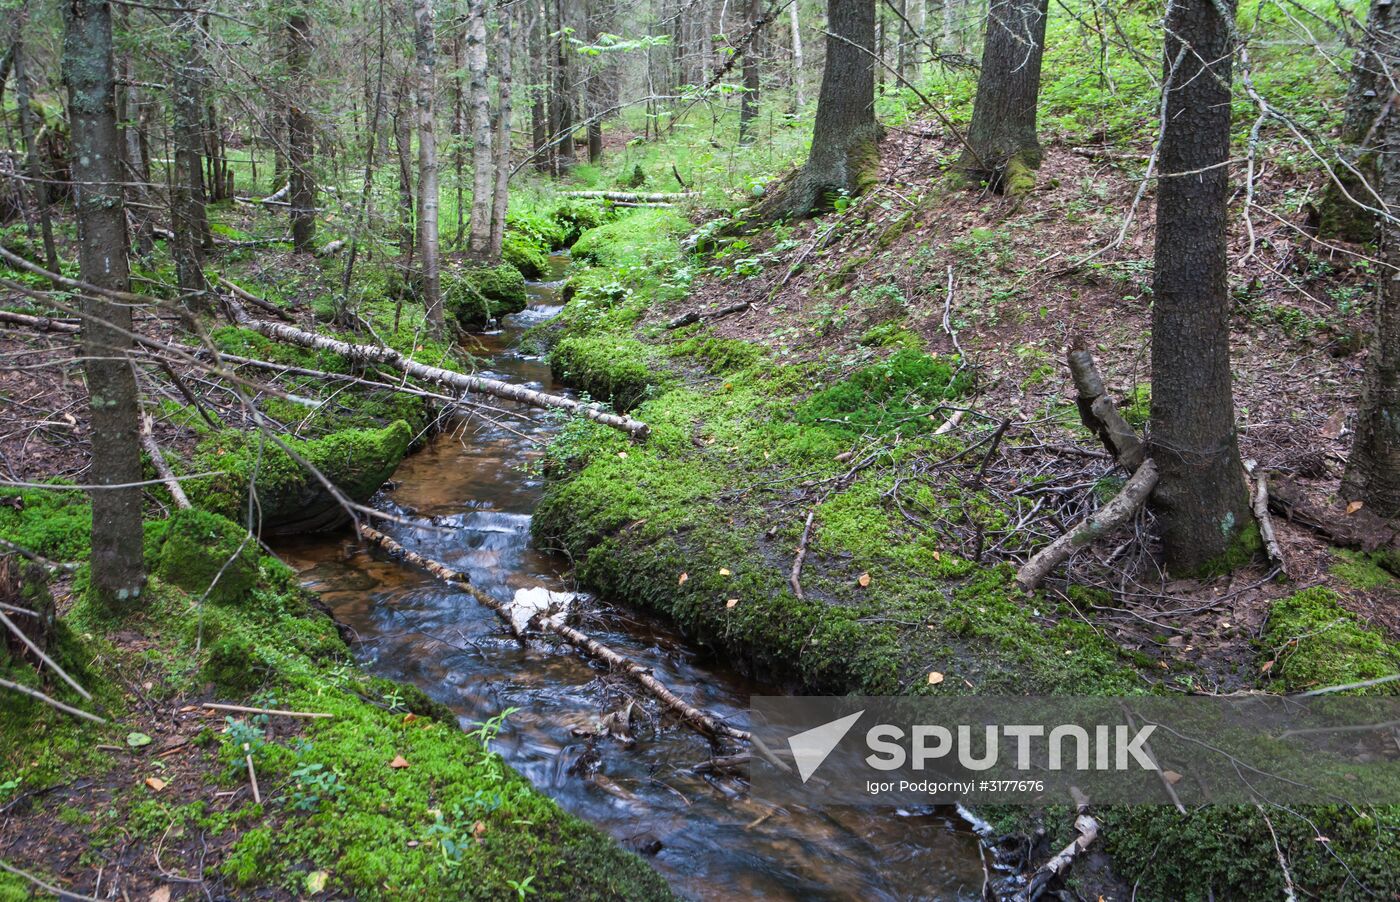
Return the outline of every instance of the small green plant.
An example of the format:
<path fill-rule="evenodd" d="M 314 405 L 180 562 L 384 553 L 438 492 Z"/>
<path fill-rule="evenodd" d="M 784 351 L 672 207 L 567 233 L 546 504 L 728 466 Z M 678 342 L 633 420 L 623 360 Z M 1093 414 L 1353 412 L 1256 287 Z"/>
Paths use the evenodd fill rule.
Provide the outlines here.
<path fill-rule="evenodd" d="M 520 881 L 507 879 L 507 884 L 516 891 L 518 900 L 524 900 L 529 895 L 533 895 L 538 891 L 531 885 L 535 876 L 533 874 Z"/>
<path fill-rule="evenodd" d="M 288 794 L 287 798 L 292 810 L 301 811 L 315 811 L 323 800 L 332 799 L 343 792 L 345 787 L 340 775 L 319 763 L 307 763 L 299 767 L 290 774 L 294 784 Z"/>

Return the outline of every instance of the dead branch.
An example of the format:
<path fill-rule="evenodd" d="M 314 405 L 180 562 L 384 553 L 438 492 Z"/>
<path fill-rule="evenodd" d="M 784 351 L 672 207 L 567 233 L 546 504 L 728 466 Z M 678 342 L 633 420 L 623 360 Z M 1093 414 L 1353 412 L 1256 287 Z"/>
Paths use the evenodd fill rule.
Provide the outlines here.
<path fill-rule="evenodd" d="M 40 331 L 72 334 L 80 332 L 80 327 L 76 324 L 45 316 L 35 316 L 8 311 L 0 311 L 0 322 L 6 322 L 11 323 Z"/>
<path fill-rule="evenodd" d="M 238 298 L 259 308 L 289 323 L 295 322 L 294 318 L 284 310 L 272 303 L 249 292 L 220 275 L 218 279 L 219 284 L 231 292 Z"/>
<path fill-rule="evenodd" d="M 725 737 L 746 742 L 751 738 L 749 733 L 732 727 L 684 701 L 653 676 L 649 669 L 629 659 L 578 630 L 554 618 L 538 618 L 538 624 L 596 659 L 605 662 L 613 669 L 625 673 L 690 726 L 712 739 Z M 522 630 L 512 611 L 513 605 L 505 603 L 470 584 L 466 575 L 439 562 L 410 551 L 388 536 L 370 527 L 361 526 L 359 532 L 366 540 L 421 567 L 454 586 L 463 589 L 496 613 L 518 638 L 522 636 Z"/>
<path fill-rule="evenodd" d="M 681 328 L 685 326 L 704 321 L 710 321 L 751 309 L 753 305 L 746 301 L 740 303 L 732 304 L 709 313 L 697 311 L 692 311 L 674 319 L 667 324 L 665 328 L 669 331 Z"/>
<path fill-rule="evenodd" d="M 1132 427 L 1123 418 L 1107 394 L 1107 390 L 1091 354 L 1085 347 L 1083 337 L 1076 339 L 1075 344 L 1068 354 L 1068 363 L 1078 393 L 1077 402 L 1080 415 L 1084 424 L 1100 438 L 1106 448 L 1124 468 L 1132 472 L 1141 466 L 1145 458 L 1145 450 Z"/>
<path fill-rule="evenodd" d="M 807 515 L 790 575 L 790 584 L 796 597 L 800 600 L 804 598 L 800 582 L 800 577 L 807 550 L 816 510 L 815 506 Z"/>
<path fill-rule="evenodd" d="M 212 710 L 281 716 L 313 719 L 334 717 L 331 713 L 293 711 L 289 710 L 261 708 L 230 704 L 209 702 L 200 703 L 200 707 Z"/>
<path fill-rule="evenodd" d="M 559 192 L 560 196 L 587 199 L 599 199 L 623 203 L 640 204 L 661 204 L 668 205 L 672 202 L 693 196 L 694 192 L 659 192 L 647 193 L 593 190 Z"/>
<path fill-rule="evenodd" d="M 1252 491 L 1252 507 L 1269 560 L 1287 577 L 1287 570 L 1283 555 L 1269 512 L 1268 476 L 1265 471 L 1257 467 L 1257 462 L 1251 459 L 1245 461 L 1246 473 L 1254 477 L 1255 484 Z"/>
<path fill-rule="evenodd" d="M 144 449 L 151 458 L 154 469 L 164 482 L 177 507 L 181 509 L 188 509 L 192 506 L 156 442 L 152 430 L 152 421 L 149 415 L 143 414 L 141 418 L 140 440 Z"/>
<path fill-rule="evenodd" d="M 1077 835 L 1072 842 L 1046 862 L 1033 874 L 1023 891 L 1014 896 L 1015 902 L 1033 902 L 1041 897 L 1050 882 L 1067 874 L 1073 864 L 1098 838 L 1099 826 L 1097 820 L 1087 813 L 1087 800 L 1076 793 L 1077 813 L 1074 825 Z"/>
<path fill-rule="evenodd" d="M 0 612 L 0 622 L 32 653 L 45 665 L 55 672 L 59 677 L 87 701 L 92 702 L 92 695 L 75 680 L 9 619 L 4 612 Z"/>
<path fill-rule="evenodd" d="M 68 705 L 53 698 L 39 691 L 4 679 L 0 679 L 0 688 L 9 689 L 31 697 L 68 714 L 100 724 L 107 724 L 105 719 Z"/>
<path fill-rule="evenodd" d="M 275 340 L 318 350 L 327 350 L 354 359 L 385 365 L 424 381 L 450 386 L 463 391 L 488 395 L 540 408 L 565 410 L 627 433 L 639 440 L 645 440 L 650 432 L 647 424 L 627 416 L 606 412 L 599 405 L 582 403 L 572 398 L 536 391 L 519 385 L 461 373 L 420 363 L 390 348 L 354 344 L 303 330 L 294 326 L 253 319 L 232 300 L 229 306 L 238 324 Z"/>
<path fill-rule="evenodd" d="M 1143 463 L 1114 498 L 1107 504 L 1027 561 L 1018 571 L 1016 579 L 1022 589 L 1030 591 L 1040 584 L 1051 570 L 1066 560 L 1075 552 L 1091 544 L 1100 537 L 1128 521 L 1144 504 L 1156 485 L 1159 475 L 1154 463 L 1149 459 Z"/>

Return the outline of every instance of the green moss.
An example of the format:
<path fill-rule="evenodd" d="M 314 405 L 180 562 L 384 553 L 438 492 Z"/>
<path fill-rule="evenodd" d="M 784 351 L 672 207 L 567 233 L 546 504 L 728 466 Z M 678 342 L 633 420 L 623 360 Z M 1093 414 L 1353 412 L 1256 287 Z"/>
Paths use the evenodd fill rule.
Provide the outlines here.
<path fill-rule="evenodd" d="M 1261 643 L 1261 662 L 1268 666 L 1274 690 L 1295 692 L 1374 679 L 1400 672 L 1400 646 L 1387 642 L 1381 633 L 1365 626 L 1339 605 L 1336 592 L 1317 586 L 1274 602 Z M 1364 690 L 1368 694 L 1400 694 L 1400 684 L 1391 683 Z"/>
<path fill-rule="evenodd" d="M 680 214 L 668 209 L 641 209 L 607 224 L 590 229 L 582 234 L 573 246 L 572 252 L 575 261 L 606 267 L 647 266 L 659 260 L 673 258 L 678 252 L 678 238 L 688 230 L 690 224 Z"/>
<path fill-rule="evenodd" d="M 1025 195 L 1034 189 L 1036 181 L 1035 171 L 1039 164 L 1039 154 L 1018 153 L 1007 160 L 999 182 L 1000 192 L 1009 197 L 1017 197 Z"/>
<path fill-rule="evenodd" d="M 501 317 L 524 309 L 528 303 L 525 279 L 520 270 L 510 264 L 495 266 L 466 266 L 443 270 L 441 286 L 444 309 L 452 315 L 463 329 L 476 330 Z"/>
<path fill-rule="evenodd" d="M 266 528 L 299 530 L 328 528 L 343 522 L 344 515 L 337 501 L 312 474 L 275 443 L 257 434 L 232 429 L 211 434 L 198 445 L 193 466 L 199 471 L 217 471 L 216 475 L 186 482 L 187 491 L 197 505 L 237 521 L 247 521 L 249 483 L 253 484 L 257 503 L 254 511 Z M 401 421 L 381 429 L 340 431 L 315 440 L 284 439 L 287 445 L 353 500 L 363 503 L 387 480 L 406 453 L 413 435 L 409 425 Z"/>
<path fill-rule="evenodd" d="M 887 322 L 870 328 L 859 338 L 859 344 L 869 347 L 888 347 L 923 350 L 924 344 L 922 338 L 899 322 Z"/>
<path fill-rule="evenodd" d="M 1369 553 L 1337 549 L 1332 552 L 1338 558 L 1332 569 L 1332 573 L 1347 584 L 1360 590 L 1400 590 L 1400 580 L 1388 566 L 1393 566 L 1393 558 L 1381 553 Z"/>
<path fill-rule="evenodd" d="M 764 350 L 758 345 L 746 341 L 708 337 L 692 337 L 668 348 L 667 353 L 674 357 L 688 357 L 703 362 L 709 371 L 716 374 L 726 374 L 744 370 L 756 364 L 764 355 Z"/>
<path fill-rule="evenodd" d="M 898 351 L 886 360 L 872 364 L 830 387 L 815 394 L 797 409 L 797 422 L 810 425 L 827 424 L 855 433 L 888 431 L 915 432 L 927 430 L 932 424 L 927 415 L 939 402 L 958 397 L 968 384 L 966 376 L 957 374 L 948 361 L 908 348 Z"/>
<path fill-rule="evenodd" d="M 502 257 L 505 262 L 515 268 L 527 279 L 539 279 L 546 275 L 549 268 L 548 253 L 551 248 L 538 244 L 526 235 L 515 232 L 508 232 L 503 236 L 502 247 Z"/>
<path fill-rule="evenodd" d="M 171 518 L 160 553 L 156 572 L 162 579 L 187 591 L 197 597 L 203 596 L 214 603 L 230 603 L 239 601 L 251 590 L 258 578 L 259 545 L 246 530 L 224 517 L 198 509 L 180 510 Z"/>
<path fill-rule="evenodd" d="M 652 354 L 648 347 L 635 339 L 605 334 L 584 337 L 568 337 L 557 343 L 547 356 L 554 377 L 597 399 L 609 402 L 618 410 L 630 410 L 643 400 L 659 381 L 659 375 L 651 362 Z"/>
<path fill-rule="evenodd" d="M 0 537 L 20 547 L 57 561 L 74 561 L 86 559 L 90 547 L 91 509 L 83 492 L 55 488 L 6 491 L 0 497 Z"/>
<path fill-rule="evenodd" d="M 566 247 L 574 245 L 582 235 L 589 230 L 604 225 L 610 218 L 608 211 L 598 202 L 581 199 L 568 199 L 559 204 L 550 215 L 559 236 L 556 247 Z"/>
<path fill-rule="evenodd" d="M 1120 411 L 1125 420 L 1132 426 L 1141 429 L 1146 427 L 1150 419 L 1151 383 L 1136 383 L 1120 407 Z"/>

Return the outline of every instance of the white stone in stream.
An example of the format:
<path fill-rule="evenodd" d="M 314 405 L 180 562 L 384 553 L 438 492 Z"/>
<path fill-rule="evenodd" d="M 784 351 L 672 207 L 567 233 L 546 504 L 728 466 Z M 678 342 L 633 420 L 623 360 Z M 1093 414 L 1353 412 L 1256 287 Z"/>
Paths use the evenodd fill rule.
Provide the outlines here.
<path fill-rule="evenodd" d="M 542 622 L 553 624 L 562 623 L 568 612 L 570 606 L 577 596 L 575 593 L 550 591 L 542 587 L 534 587 L 527 589 L 519 589 L 515 593 L 508 612 L 517 631 L 524 632 L 530 623 L 537 615 L 542 617 Z"/>

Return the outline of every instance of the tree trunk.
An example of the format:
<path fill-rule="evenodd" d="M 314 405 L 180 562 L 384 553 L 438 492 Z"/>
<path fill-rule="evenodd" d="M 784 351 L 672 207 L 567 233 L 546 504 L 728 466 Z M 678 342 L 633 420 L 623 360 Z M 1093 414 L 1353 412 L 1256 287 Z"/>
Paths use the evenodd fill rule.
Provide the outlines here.
<path fill-rule="evenodd" d="M 92 490 L 91 590 L 98 607 L 119 614 L 138 604 L 144 587 L 142 509 L 142 471 L 137 388 L 131 362 L 126 355 L 130 345 L 131 307 L 89 293 L 82 298 L 84 371 L 90 396 L 91 464 L 87 481 L 100 486 L 126 486 Z M 115 114 L 111 14 L 107 0 L 71 0 L 61 4 L 65 25 L 63 69 L 68 88 L 75 204 L 78 220 L 81 279 L 106 290 L 129 291 L 125 206 L 120 186 L 120 147 Z"/>
<path fill-rule="evenodd" d="M 492 259 L 499 259 L 502 252 L 503 238 L 508 208 L 508 184 L 511 172 L 511 137 L 513 74 L 513 18 L 516 14 L 513 8 L 502 8 L 498 45 L 497 65 L 498 75 L 498 99 L 495 132 L 495 180 L 492 203 L 492 217 L 489 238 L 488 256 Z"/>
<path fill-rule="evenodd" d="M 20 11 L 16 29 L 16 36 L 8 60 L 13 66 L 16 82 L 16 97 L 21 135 L 25 148 L 27 173 L 33 181 L 31 185 L 38 215 L 47 268 L 52 272 L 59 272 L 59 264 L 53 232 L 48 189 L 45 172 L 37 145 L 32 102 L 32 87 L 29 76 L 27 55 L 23 41 L 24 31 L 27 25 L 29 8 L 27 0 Z"/>
<path fill-rule="evenodd" d="M 760 219 L 808 215 L 829 210 L 838 197 L 856 195 L 874 184 L 878 176 L 880 131 L 874 116 L 874 83 L 875 5 L 869 0 L 828 0 L 828 31 L 825 63 L 809 157 L 802 169 L 792 175 L 760 209 Z"/>
<path fill-rule="evenodd" d="M 554 173 L 562 176 L 574 167 L 576 160 L 573 135 L 574 127 L 574 112 L 573 91 L 564 30 L 567 24 L 565 0 L 555 0 L 556 26 L 553 33 L 554 79 L 550 101 L 553 137 L 556 142 Z"/>
<path fill-rule="evenodd" d="M 487 64 L 486 37 L 487 0 L 469 0 L 466 42 L 466 64 L 470 80 L 471 129 L 473 144 L 473 182 L 470 231 L 468 250 L 473 258 L 481 260 L 490 257 L 493 190 L 495 183 L 491 117 L 489 103 L 489 80 Z"/>
<path fill-rule="evenodd" d="M 751 143 L 754 138 L 752 131 L 753 123 L 758 114 L 760 82 L 759 55 L 759 39 L 756 33 L 744 53 L 742 68 L 742 75 L 744 92 L 741 96 L 741 104 L 739 130 L 739 143 Z M 764 12 L 764 0 L 749 0 L 748 13 L 748 27 L 755 30 L 759 28 Z"/>
<path fill-rule="evenodd" d="M 1377 154 L 1380 131 L 1378 120 L 1393 94 L 1390 81 L 1394 74 L 1395 35 L 1400 32 L 1400 5 L 1388 0 L 1372 0 L 1366 22 L 1366 30 L 1352 62 L 1352 74 L 1345 102 L 1345 113 L 1340 139 L 1343 149 L 1332 167 L 1340 183 L 1329 181 L 1320 204 L 1319 237 L 1338 238 L 1359 243 L 1371 241 L 1375 236 L 1377 216 L 1367 208 L 1378 209 L 1380 205 L 1377 182 L 1381 176 Z"/>
<path fill-rule="evenodd" d="M 1342 484 L 1342 495 L 1348 501 L 1362 501 L 1373 513 L 1384 518 L 1400 518 L 1400 274 L 1400 228 L 1389 218 L 1381 224 L 1381 249 L 1386 265 L 1380 272 L 1375 315 L 1375 332 L 1370 349 L 1363 392 L 1357 419 L 1354 443 Z M 1379 192 L 1388 210 L 1400 210 L 1400 114 L 1390 103 L 1369 144 L 1374 150 Z M 1389 30 L 1375 48 L 1379 68 L 1392 73 L 1400 59 L 1400 32 Z M 1383 87 L 1388 96 L 1392 89 Z"/>
<path fill-rule="evenodd" d="M 1049 0 L 992 0 L 988 15 L 982 61 L 972 120 L 967 136 L 968 145 L 958 163 L 958 169 L 971 183 L 985 181 L 994 189 L 1008 195 L 1022 194 L 1034 187 L 1033 171 L 1039 167 L 1043 155 L 1036 134 L 1036 110 Z"/>
<path fill-rule="evenodd" d="M 1232 56 L 1228 27 L 1210 0 L 1176 0 L 1171 8 L 1165 52 L 1166 122 L 1160 148 L 1152 318 L 1152 386 L 1150 452 L 1162 474 L 1153 496 L 1168 569 L 1183 575 L 1228 567 L 1242 530 L 1252 522 L 1237 439 L 1230 364 L 1226 233 Z"/>
<path fill-rule="evenodd" d="M 440 289 L 438 218 L 439 210 L 438 162 L 434 127 L 435 75 L 436 58 L 434 0 L 414 0 L 415 49 L 418 78 L 416 94 L 417 123 L 419 147 L 418 214 L 417 241 L 422 270 L 421 291 L 428 322 L 435 333 L 441 335 L 445 328 Z"/>
<path fill-rule="evenodd" d="M 799 13 L 799 5 L 796 1 L 788 6 L 789 11 L 791 32 L 794 97 L 795 110 L 799 113 L 805 106 L 807 101 L 806 94 L 806 85 Z"/>
<path fill-rule="evenodd" d="M 171 180 L 172 251 L 182 303 L 190 313 L 207 313 L 210 309 L 207 285 L 202 268 L 202 235 L 208 231 L 205 207 L 205 195 L 201 157 L 202 137 L 200 86 L 203 77 L 196 7 L 191 0 L 176 0 L 181 11 L 176 18 L 176 32 L 180 40 L 179 61 L 173 74 L 174 148 L 174 164 Z"/>
<path fill-rule="evenodd" d="M 288 68 L 290 80 L 291 102 L 287 110 L 287 151 L 290 182 L 289 200 L 294 249 L 300 253 L 314 252 L 316 186 L 312 166 L 314 159 L 314 134 L 312 120 L 306 106 L 309 102 L 308 67 L 310 52 L 310 20 L 303 11 L 295 11 L 287 20 L 288 44 Z"/>
<path fill-rule="evenodd" d="M 406 271 L 412 264 L 415 242 L 415 221 L 414 214 L 415 198 L 412 161 L 412 120 L 409 109 L 413 102 L 407 78 L 401 80 L 395 92 L 394 136 L 398 160 L 399 210 L 399 232 L 398 245 Z"/>

